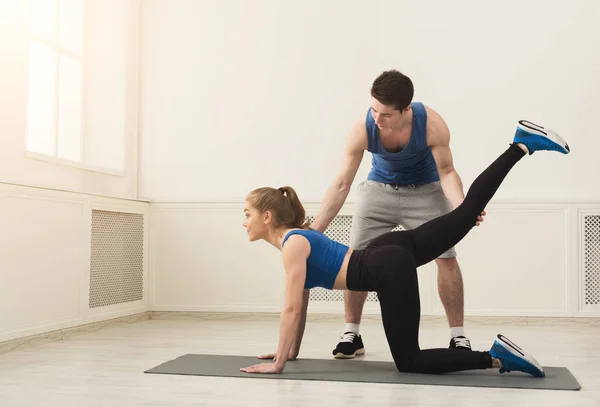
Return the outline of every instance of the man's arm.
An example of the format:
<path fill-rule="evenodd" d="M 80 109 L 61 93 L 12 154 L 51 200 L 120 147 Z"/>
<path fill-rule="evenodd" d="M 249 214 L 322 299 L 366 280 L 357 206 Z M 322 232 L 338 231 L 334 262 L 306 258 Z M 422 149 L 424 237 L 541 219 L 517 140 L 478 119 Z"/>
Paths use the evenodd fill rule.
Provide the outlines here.
<path fill-rule="evenodd" d="M 463 185 L 460 177 L 454 167 L 452 153 L 450 147 L 450 133 L 448 127 L 442 117 L 436 112 L 430 108 L 427 108 L 427 141 L 433 155 L 440 178 L 440 182 L 444 193 L 454 208 L 460 205 L 464 199 Z"/>
<path fill-rule="evenodd" d="M 341 167 L 338 172 L 334 180 L 328 189 L 322 203 L 321 207 L 312 224 L 312 228 L 324 232 L 327 227 L 343 206 L 362 160 L 364 152 L 368 147 L 365 120 L 362 120 L 354 125 L 347 138 Z"/>

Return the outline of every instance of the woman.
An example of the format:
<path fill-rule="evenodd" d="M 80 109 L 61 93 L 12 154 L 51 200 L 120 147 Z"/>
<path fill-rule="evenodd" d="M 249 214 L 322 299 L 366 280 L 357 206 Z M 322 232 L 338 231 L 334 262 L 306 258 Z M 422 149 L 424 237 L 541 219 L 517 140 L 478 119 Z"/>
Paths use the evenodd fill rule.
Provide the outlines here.
<path fill-rule="evenodd" d="M 244 225 L 251 241 L 263 239 L 282 251 L 282 258 L 286 274 L 285 299 L 281 319 L 278 353 L 258 357 L 264 359 L 274 359 L 273 363 L 264 363 L 240 369 L 249 373 L 281 373 L 287 361 L 297 358 L 304 329 L 309 289 L 317 286 L 332 289 L 377 292 L 381 309 L 382 320 L 387 340 L 397 369 L 402 372 L 427 373 L 436 374 L 466 370 L 498 368 L 500 372 L 522 371 L 538 377 L 544 377 L 544 371 L 536 360 L 502 335 L 498 335 L 491 349 L 483 352 L 443 348 L 420 350 L 418 342 L 420 307 L 417 267 L 429 262 L 460 241 L 478 221 L 486 206 L 512 167 L 528 153 L 545 150 L 568 154 L 570 150 L 566 142 L 554 132 L 527 121 L 519 121 L 512 144 L 472 184 L 462 204 L 450 213 L 428 222 L 413 230 L 389 232 L 375 239 L 363 250 L 353 250 L 312 229 L 304 222 L 305 212 L 293 188 L 260 188 L 251 192 L 246 200 Z"/>

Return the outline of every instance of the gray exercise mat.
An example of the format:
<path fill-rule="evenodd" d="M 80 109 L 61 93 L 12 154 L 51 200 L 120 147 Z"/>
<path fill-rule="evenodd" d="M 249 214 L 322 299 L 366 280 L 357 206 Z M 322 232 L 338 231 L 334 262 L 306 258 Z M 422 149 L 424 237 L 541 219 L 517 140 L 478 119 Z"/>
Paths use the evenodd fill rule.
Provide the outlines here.
<path fill-rule="evenodd" d="M 280 379 L 380 383 L 483 387 L 517 388 L 559 390 L 578 390 L 582 387 L 566 367 L 544 367 L 547 377 L 537 378 L 518 372 L 499 374 L 497 369 L 458 372 L 440 375 L 403 373 L 397 371 L 393 362 L 369 361 L 358 359 L 346 360 L 300 359 L 288 362 L 282 374 L 253 374 L 241 372 L 240 368 L 260 363 L 265 361 L 251 356 L 216 355 L 196 354 L 186 354 L 148 370 L 143 373 L 250 378 L 263 379 Z"/>

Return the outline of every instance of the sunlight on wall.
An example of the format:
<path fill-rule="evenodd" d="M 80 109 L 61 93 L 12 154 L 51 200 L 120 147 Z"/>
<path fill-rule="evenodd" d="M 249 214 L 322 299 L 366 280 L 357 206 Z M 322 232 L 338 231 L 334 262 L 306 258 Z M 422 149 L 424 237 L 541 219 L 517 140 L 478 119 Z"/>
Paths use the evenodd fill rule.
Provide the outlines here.
<path fill-rule="evenodd" d="M 82 161 L 83 117 L 83 79 L 84 60 L 83 51 L 83 0 L 33 0 L 31 4 L 31 29 L 29 73 L 27 150 L 73 161 Z"/>
<path fill-rule="evenodd" d="M 133 35 L 129 29 L 131 18 L 128 2 L 117 0 L 30 0 L 28 9 L 29 51 L 27 94 L 27 126 L 26 151 L 54 159 L 63 160 L 111 170 L 123 171 L 124 167 L 126 91 L 126 77 L 128 73 L 128 39 Z"/>

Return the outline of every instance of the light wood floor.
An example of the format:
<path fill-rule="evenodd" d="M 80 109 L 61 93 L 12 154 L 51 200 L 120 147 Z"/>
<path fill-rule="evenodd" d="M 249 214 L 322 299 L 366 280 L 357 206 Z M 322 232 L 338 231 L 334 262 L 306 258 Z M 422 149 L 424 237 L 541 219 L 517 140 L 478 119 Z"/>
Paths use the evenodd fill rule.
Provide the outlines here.
<path fill-rule="evenodd" d="M 341 406 L 594 406 L 600 405 L 600 326 L 577 324 L 553 327 L 548 325 L 505 324 L 481 323 L 467 325 L 474 349 L 488 349 L 496 333 L 503 333 L 530 352 L 544 365 L 567 366 L 583 386 L 579 392 L 480 388 L 273 380 L 157 375 L 143 374 L 144 370 L 186 353 L 205 353 L 254 355 L 274 351 L 277 345 L 278 320 L 267 316 L 254 318 L 162 319 L 119 325 L 96 332 L 82 334 L 69 339 L 20 349 L 0 355 L 0 407 L 129 406 L 306 406 L 310 405 Z M 308 321 L 301 357 L 329 358 L 343 327 L 342 319 L 317 320 Z M 367 352 L 364 358 L 371 360 L 391 360 L 380 322 L 371 318 L 363 322 L 361 329 Z M 421 347 L 447 346 L 449 332 L 442 321 L 422 321 Z"/>

